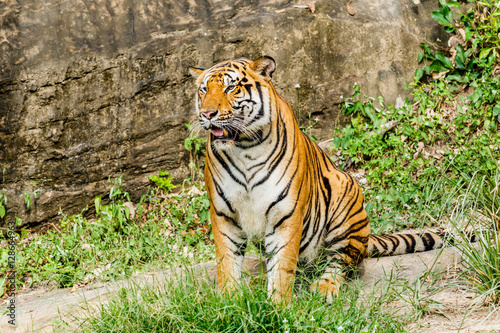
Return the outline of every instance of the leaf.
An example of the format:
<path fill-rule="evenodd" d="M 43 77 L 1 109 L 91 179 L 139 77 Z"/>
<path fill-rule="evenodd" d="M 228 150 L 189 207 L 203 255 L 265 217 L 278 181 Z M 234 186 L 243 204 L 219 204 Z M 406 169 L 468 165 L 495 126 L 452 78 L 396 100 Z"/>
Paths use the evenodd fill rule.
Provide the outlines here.
<path fill-rule="evenodd" d="M 346 8 L 346 9 L 349 14 L 349 15 L 353 16 L 357 13 L 355 12 L 354 12 L 350 6 L 350 2 L 353 0 L 349 1 L 349 3 L 347 3 Z"/>
<path fill-rule="evenodd" d="M 316 9 L 315 7 L 315 3 L 311 2 L 310 4 L 309 2 L 305 4 L 309 7 L 309 10 L 310 8 L 312 14 L 314 14 Z"/>
<path fill-rule="evenodd" d="M 424 57 L 424 53 L 419 53 L 418 56 L 418 61 L 419 63 L 422 62 L 422 61 Z"/>
<path fill-rule="evenodd" d="M 489 54 L 493 48 L 489 48 L 481 50 L 480 55 L 479 53 L 479 58 L 480 60 L 486 58 Z"/>
<path fill-rule="evenodd" d="M 423 70 L 419 68 L 415 72 L 415 76 L 414 78 L 415 82 L 421 81 L 420 80 L 423 76 Z"/>
<path fill-rule="evenodd" d="M 435 20 L 442 25 L 446 26 L 450 26 L 450 22 L 452 18 L 452 14 L 450 19 L 450 9 L 447 5 L 443 5 L 436 11 L 431 12 L 431 17 Z"/>
<path fill-rule="evenodd" d="M 27 211 L 29 211 L 31 206 L 31 198 L 29 193 L 28 192 L 24 192 L 24 196 L 26 208 Z"/>
<path fill-rule="evenodd" d="M 446 1 L 446 5 L 450 7 L 454 7 L 458 9 L 460 9 L 460 3 L 457 1 Z"/>
<path fill-rule="evenodd" d="M 6 211 L 4 206 L 0 204 L 0 218 L 4 218 Z"/>
<path fill-rule="evenodd" d="M 493 106 L 493 115 L 498 116 L 500 117 L 500 108 L 499 106 L 495 106 L 494 108 Z"/>
<path fill-rule="evenodd" d="M 96 214 L 99 214 L 101 210 L 101 196 L 99 195 L 100 196 L 96 196 L 94 200 L 96 212 Z"/>
<path fill-rule="evenodd" d="M 446 68 L 451 69 L 453 68 L 453 64 L 451 60 L 443 55 L 441 52 L 437 52 L 436 55 L 436 57 Z"/>
<path fill-rule="evenodd" d="M 449 70 L 445 67 L 443 65 L 441 61 L 436 60 L 432 62 L 432 63 L 429 67 L 431 71 L 438 72 L 445 72 Z"/>
<path fill-rule="evenodd" d="M 454 71 L 454 72 L 447 75 L 447 79 L 450 80 L 454 80 L 458 82 L 462 82 L 462 76 L 458 73 L 456 72 L 458 71 Z M 449 88 L 451 88 L 450 86 Z"/>

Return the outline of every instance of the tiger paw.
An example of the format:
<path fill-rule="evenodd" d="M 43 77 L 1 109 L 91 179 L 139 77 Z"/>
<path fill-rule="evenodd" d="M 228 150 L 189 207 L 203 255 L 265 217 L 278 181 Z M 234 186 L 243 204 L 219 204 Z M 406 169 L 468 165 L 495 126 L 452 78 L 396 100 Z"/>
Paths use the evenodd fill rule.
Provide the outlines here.
<path fill-rule="evenodd" d="M 343 279 L 339 276 L 335 277 L 331 277 L 313 283 L 309 289 L 313 292 L 318 292 L 325 298 L 327 303 L 331 304 L 333 300 L 333 297 L 337 296 L 339 292 L 342 280 Z"/>

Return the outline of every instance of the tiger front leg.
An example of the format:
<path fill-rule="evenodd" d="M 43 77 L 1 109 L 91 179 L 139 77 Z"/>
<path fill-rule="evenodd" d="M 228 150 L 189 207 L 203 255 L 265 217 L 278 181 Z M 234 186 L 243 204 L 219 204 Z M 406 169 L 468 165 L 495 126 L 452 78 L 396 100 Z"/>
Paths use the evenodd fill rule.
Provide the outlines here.
<path fill-rule="evenodd" d="M 241 274 L 246 246 L 246 240 L 239 237 L 237 232 L 234 231 L 234 225 L 229 218 L 214 213 L 211 213 L 212 219 L 212 224 L 214 239 L 216 254 L 218 287 L 220 291 L 231 291 L 235 290 L 241 278 Z"/>
<path fill-rule="evenodd" d="M 332 303 L 333 297 L 337 296 L 340 290 L 342 284 L 345 279 L 346 272 L 345 267 L 341 261 L 332 260 L 328 264 L 324 272 L 319 280 L 315 282 L 311 285 L 311 291 L 319 292 L 326 300 L 327 303 Z"/>
<path fill-rule="evenodd" d="M 311 291 L 319 292 L 325 298 L 328 303 L 332 303 L 334 297 L 338 295 L 342 284 L 345 280 L 347 273 L 356 269 L 364 258 L 364 245 L 357 240 L 345 240 L 347 241 L 337 243 L 334 250 L 326 250 L 325 255 L 327 262 L 325 270 L 319 280 L 311 285 Z M 347 244 L 346 246 L 342 246 L 341 244 Z"/>
<path fill-rule="evenodd" d="M 291 299 L 297 266 L 301 234 L 301 223 L 297 226 L 293 227 L 293 223 L 288 224 L 268 233 L 265 238 L 265 244 L 266 256 L 268 257 L 267 264 L 267 284 L 268 294 L 272 296 L 273 300 L 278 302 L 284 300 L 287 304 Z"/>

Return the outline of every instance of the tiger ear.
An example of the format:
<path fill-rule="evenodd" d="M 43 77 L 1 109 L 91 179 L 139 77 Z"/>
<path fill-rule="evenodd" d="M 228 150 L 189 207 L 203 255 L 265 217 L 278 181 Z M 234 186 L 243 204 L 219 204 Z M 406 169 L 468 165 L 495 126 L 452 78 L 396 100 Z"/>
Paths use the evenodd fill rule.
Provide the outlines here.
<path fill-rule="evenodd" d="M 205 70 L 205 69 L 189 66 L 187 66 L 191 75 L 196 78 L 198 78 Z"/>
<path fill-rule="evenodd" d="M 268 56 L 264 56 L 254 61 L 250 66 L 251 69 L 261 75 L 267 80 L 271 80 L 272 75 L 274 72 L 276 68 L 276 64 L 273 58 L 272 58 Z"/>

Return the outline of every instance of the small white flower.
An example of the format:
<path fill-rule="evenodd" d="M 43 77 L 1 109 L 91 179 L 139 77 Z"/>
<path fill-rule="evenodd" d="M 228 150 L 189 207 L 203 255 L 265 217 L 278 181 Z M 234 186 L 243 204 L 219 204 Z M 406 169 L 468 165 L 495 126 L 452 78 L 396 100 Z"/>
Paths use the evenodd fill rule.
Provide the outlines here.
<path fill-rule="evenodd" d="M 375 198 L 376 200 L 380 200 L 380 196 L 378 194 Z"/>
<path fill-rule="evenodd" d="M 341 325 L 336 329 L 339 331 L 343 331 L 344 329 L 345 328 Z"/>
<path fill-rule="evenodd" d="M 418 198 L 415 198 L 414 201 L 416 203 L 418 203 L 419 199 L 418 201 Z"/>
<path fill-rule="evenodd" d="M 284 320 L 283 318 L 283 323 L 286 324 L 288 322 L 286 318 Z"/>
<path fill-rule="evenodd" d="M 296 84 L 295 87 L 297 89 L 301 88 L 300 87 L 300 84 Z"/>
<path fill-rule="evenodd" d="M 319 122 L 319 118 L 317 117 L 313 120 L 315 120 L 315 122 Z"/>
<path fill-rule="evenodd" d="M 340 99 L 343 99 L 343 95 L 340 95 Z"/>
<path fill-rule="evenodd" d="M 313 315 L 311 318 L 311 321 L 315 321 L 315 319 Z"/>
<path fill-rule="evenodd" d="M 284 333 L 289 333 L 289 330 L 285 330 Z"/>

